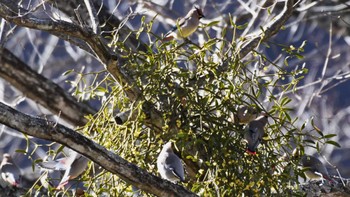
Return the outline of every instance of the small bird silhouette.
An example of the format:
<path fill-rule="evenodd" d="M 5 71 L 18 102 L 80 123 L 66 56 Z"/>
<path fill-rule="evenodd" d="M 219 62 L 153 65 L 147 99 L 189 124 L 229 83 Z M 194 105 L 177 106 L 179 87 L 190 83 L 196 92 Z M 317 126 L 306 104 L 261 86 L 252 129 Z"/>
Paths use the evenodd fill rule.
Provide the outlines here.
<path fill-rule="evenodd" d="M 257 118 L 259 114 L 257 110 L 254 108 L 249 106 L 243 105 L 239 105 L 236 109 L 236 111 L 231 118 L 233 123 L 236 124 L 246 124 L 253 120 Z"/>
<path fill-rule="evenodd" d="M 73 179 L 77 177 L 84 172 L 86 168 L 88 163 L 88 159 L 82 155 L 72 150 L 69 150 L 67 157 L 62 158 L 52 161 L 43 162 L 39 164 L 42 168 L 46 168 L 47 169 L 63 171 L 64 170 L 65 172 L 59 184 L 56 189 L 59 190 L 64 188 L 64 187 L 68 182 L 68 181 Z"/>
<path fill-rule="evenodd" d="M 173 151 L 172 148 L 172 142 L 168 141 L 163 147 L 157 159 L 157 164 L 158 172 L 160 173 L 161 177 L 174 183 L 175 183 L 179 180 L 183 183 L 185 179 L 184 174 L 184 168 L 180 159 Z"/>
<path fill-rule="evenodd" d="M 325 179 L 329 181 L 334 183 L 335 181 L 330 177 L 328 172 L 326 168 L 321 161 L 317 158 L 313 156 L 307 154 L 299 155 L 301 154 L 299 149 L 295 148 L 297 149 L 294 149 L 292 154 L 293 158 L 300 159 L 300 163 L 304 172 L 305 176 L 311 180 L 321 180 Z"/>
<path fill-rule="evenodd" d="M 303 167 L 303 169 L 305 169 L 304 173 L 309 179 L 314 180 L 322 180 L 323 178 L 331 182 L 334 182 L 334 180 L 330 177 L 328 172 L 326 168 L 321 161 L 317 158 L 313 156 L 309 155 L 303 155 L 301 158 L 301 163 Z"/>
<path fill-rule="evenodd" d="M 266 114 L 259 116 L 259 117 L 252 121 L 246 126 L 244 136 L 247 142 L 247 152 L 254 155 L 256 154 L 256 149 L 261 142 L 265 132 L 264 133 L 264 128 L 268 121 L 268 116 Z"/>
<path fill-rule="evenodd" d="M 62 174 L 61 172 L 57 170 L 44 168 L 39 165 L 41 168 L 40 169 L 40 175 L 41 173 L 40 179 L 41 185 L 45 188 L 49 188 L 49 186 L 55 188 L 59 185 Z M 51 162 L 55 163 L 55 161 L 53 161 L 51 157 L 47 156 L 46 155 L 43 159 L 44 162 Z"/>
<path fill-rule="evenodd" d="M 0 165 L 1 176 L 3 180 L 4 181 L 9 185 L 13 187 L 19 187 L 21 179 L 21 175 L 20 170 L 17 166 L 13 161 L 11 156 L 7 153 L 6 153 L 4 154 L 3 155 L 3 159 Z"/>
<path fill-rule="evenodd" d="M 194 6 L 194 8 L 189 11 L 187 15 L 183 18 L 177 21 L 177 23 L 172 30 L 167 33 L 162 40 L 163 41 L 167 41 L 171 40 L 175 38 L 178 39 L 183 38 L 181 39 L 186 38 L 195 32 L 198 27 L 199 23 L 199 20 L 204 17 L 202 10 L 198 6 Z"/>

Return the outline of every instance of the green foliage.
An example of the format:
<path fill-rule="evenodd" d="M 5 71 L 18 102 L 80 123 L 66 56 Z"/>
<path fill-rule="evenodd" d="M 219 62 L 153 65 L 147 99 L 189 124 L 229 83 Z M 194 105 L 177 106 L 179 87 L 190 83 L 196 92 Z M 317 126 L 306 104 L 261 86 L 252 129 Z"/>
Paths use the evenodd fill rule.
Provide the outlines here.
<path fill-rule="evenodd" d="M 123 92 L 124 87 L 117 84 L 108 74 L 101 80 L 94 80 L 93 84 L 82 89 L 76 89 L 75 95 L 89 94 L 90 98 L 97 97 L 105 102 L 96 116 L 87 117 L 90 121 L 81 131 L 90 136 L 91 132 L 96 133 L 92 136 L 94 140 L 127 160 L 152 173 L 157 174 L 156 159 L 164 143 L 171 139 L 176 141 L 179 153 L 194 173 L 188 170 L 187 181 L 183 185 L 190 190 L 202 196 L 235 196 L 242 193 L 248 196 L 295 195 L 297 191 L 293 189 L 298 176 L 291 176 L 291 172 L 296 169 L 297 161 L 286 162 L 280 159 L 283 153 L 292 150 L 291 142 L 300 146 L 310 146 L 318 148 L 325 143 L 340 146 L 335 142 L 330 140 L 334 135 L 325 135 L 311 122 L 316 134 L 304 130 L 309 122 L 289 116 L 294 107 L 288 105 L 292 100 L 285 93 L 294 91 L 295 87 L 308 71 L 304 68 L 288 70 L 288 60 L 295 58 L 302 58 L 304 43 L 298 48 L 291 46 L 280 51 L 286 55 L 285 65 L 276 65 L 263 54 L 256 51 L 251 58 L 243 60 L 237 56 L 238 52 L 234 41 L 226 40 L 227 29 L 223 29 L 222 38 L 209 38 L 202 46 L 186 41 L 174 41 L 163 43 L 158 40 L 145 51 L 141 52 L 127 49 L 116 37 L 112 47 L 123 51 L 127 60 L 124 65 L 119 65 L 131 71 L 137 87 L 142 91 L 142 102 L 132 103 Z M 258 154 L 254 156 L 245 153 L 246 146 L 243 137 L 244 125 L 234 124 L 232 118 L 238 105 L 252 106 L 260 112 L 268 112 L 269 122 L 265 129 L 264 140 L 258 148 Z M 115 176 L 103 171 L 92 178 L 84 177 L 89 191 L 99 195 L 105 192 L 117 196 L 131 195 L 131 187 Z M 144 125 L 144 120 L 148 115 L 142 111 L 143 103 L 150 103 L 162 114 L 165 124 L 160 133 L 151 128 Z M 120 125 L 115 124 L 113 113 L 114 108 L 123 111 L 129 110 L 137 114 L 135 119 L 131 119 Z M 151 32 L 152 23 L 146 23 L 144 17 L 137 36 L 145 35 L 152 40 L 158 39 Z M 232 23 L 234 30 L 242 29 L 246 26 L 237 26 Z M 83 74 L 76 83 L 84 83 Z M 215 20 L 207 26 L 209 27 L 218 25 Z M 104 72 L 92 73 L 97 76 Z"/>

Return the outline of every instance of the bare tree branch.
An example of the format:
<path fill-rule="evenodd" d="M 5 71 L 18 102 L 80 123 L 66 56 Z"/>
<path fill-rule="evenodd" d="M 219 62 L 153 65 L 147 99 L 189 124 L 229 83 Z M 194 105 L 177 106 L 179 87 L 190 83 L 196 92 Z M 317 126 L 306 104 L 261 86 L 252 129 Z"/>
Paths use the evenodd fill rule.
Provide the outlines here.
<path fill-rule="evenodd" d="M 131 30 L 126 26 L 121 25 L 122 23 L 115 15 L 111 14 L 106 6 L 101 1 L 97 0 L 91 0 L 96 10 L 98 10 L 98 15 L 97 15 L 101 30 L 102 36 L 107 38 L 112 36 L 112 32 L 118 28 L 118 34 L 121 40 L 125 40 L 125 45 L 135 50 L 142 51 L 147 51 L 146 47 L 141 41 L 136 38 L 135 34 L 130 34 Z M 61 11 L 70 16 L 75 16 L 74 8 L 79 7 L 79 14 L 82 15 L 87 14 L 87 12 L 83 6 L 84 5 L 83 0 L 73 0 L 69 1 L 70 5 L 71 6 L 67 6 L 67 2 L 63 1 L 50 0 L 49 2 L 53 2 L 56 7 Z M 88 19 L 88 16 L 83 17 Z"/>
<path fill-rule="evenodd" d="M 11 22 L 21 26 L 46 31 L 69 41 L 71 37 L 86 42 L 94 53 L 96 58 L 97 58 L 105 65 L 107 69 L 119 83 L 123 86 L 127 85 L 129 87 L 124 89 L 125 92 L 130 99 L 139 102 L 142 98 L 142 94 L 138 87 L 136 87 L 133 79 L 129 74 L 129 72 L 121 67 L 122 63 L 118 62 L 123 60 L 117 57 L 117 55 L 111 50 L 100 36 L 95 34 L 90 30 L 68 22 L 59 20 L 43 19 L 33 16 L 30 12 L 20 8 L 13 4 L 13 3 L 6 0 L 0 0 L 0 16 Z M 147 105 L 145 113 L 148 114 L 148 118 L 145 124 L 159 132 L 163 126 L 163 122 L 160 113 L 151 105 Z M 18 9 L 20 9 L 22 13 L 17 13 Z M 27 14 L 20 14 L 25 13 Z"/>
<path fill-rule="evenodd" d="M 24 114 L 0 102 L 0 122 L 7 126 L 20 131 L 28 135 L 60 143 L 82 154 L 112 173 L 115 174 L 128 183 L 133 185 L 147 192 L 160 196 L 196 196 L 195 194 L 190 192 L 180 185 L 173 184 L 156 176 L 152 175 L 146 171 L 127 161 L 115 154 L 107 150 L 102 146 L 85 137 L 77 132 L 57 123 L 38 118 L 33 117 Z"/>
<path fill-rule="evenodd" d="M 124 91 L 127 93 L 130 99 L 135 100 L 139 98 L 140 92 L 136 87 L 132 86 L 133 81 L 131 77 L 126 74 L 128 73 L 118 66 L 118 59 L 116 55 L 109 49 L 99 35 L 94 34 L 90 29 L 84 28 L 74 24 L 65 21 L 59 20 L 46 19 L 38 18 L 32 15 L 29 11 L 25 12 L 26 14 L 17 13 L 17 11 L 9 8 L 14 6 L 8 6 L 8 4 L 14 4 L 8 2 L 5 0 L 0 2 L 0 16 L 4 18 L 8 21 L 24 27 L 45 31 L 58 36 L 63 35 L 72 37 L 88 43 L 97 58 L 103 63 L 107 65 L 108 69 L 109 65 L 114 67 L 112 74 L 121 83 L 130 85 L 131 87 Z"/>
<path fill-rule="evenodd" d="M 80 126 L 84 125 L 88 122 L 83 116 L 90 114 L 95 114 L 97 111 L 85 104 L 78 102 L 75 98 L 70 95 L 66 93 L 66 91 L 59 86 L 48 79 L 47 79 L 33 70 L 9 51 L 9 50 L 2 48 L 0 50 L 0 76 L 9 82 L 15 87 L 19 90 L 25 95 L 53 112 L 54 115 L 60 113 L 60 117 L 74 125 L 78 125 Z"/>
<path fill-rule="evenodd" d="M 255 49 L 260 43 L 267 40 L 277 33 L 290 17 L 291 16 L 293 11 L 293 7 L 295 0 L 286 0 L 284 8 L 280 14 L 273 20 L 262 28 L 262 29 L 258 34 L 257 32 L 258 35 L 251 39 L 249 39 L 248 43 L 244 44 L 244 46 L 240 49 L 238 53 L 240 58 L 241 58 L 245 57 L 248 53 Z"/>
<path fill-rule="evenodd" d="M 97 34 L 101 33 L 100 32 L 99 27 L 99 22 L 97 17 L 97 13 L 95 8 L 92 4 L 92 1 L 90 0 L 84 0 L 85 5 L 88 11 L 89 16 L 91 23 L 92 28 L 94 33 Z"/>

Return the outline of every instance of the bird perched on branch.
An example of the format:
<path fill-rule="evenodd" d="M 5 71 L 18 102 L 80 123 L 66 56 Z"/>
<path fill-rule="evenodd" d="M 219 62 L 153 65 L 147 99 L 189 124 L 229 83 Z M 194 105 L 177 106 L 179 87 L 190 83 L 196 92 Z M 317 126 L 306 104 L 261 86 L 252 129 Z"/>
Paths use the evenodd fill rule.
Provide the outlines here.
<path fill-rule="evenodd" d="M 196 31 L 196 28 L 197 30 L 199 24 L 199 20 L 204 17 L 202 10 L 198 6 L 194 6 L 194 8 L 189 11 L 187 15 L 183 18 L 179 20 L 177 20 L 176 24 L 173 29 L 166 34 L 162 40 L 163 41 L 169 41 L 175 38 L 178 39 L 182 38 L 186 38 Z"/>
<path fill-rule="evenodd" d="M 64 187 L 68 182 L 68 181 L 73 179 L 77 177 L 84 172 L 86 168 L 88 163 L 88 159 L 82 155 L 72 150 L 70 150 L 68 156 L 63 158 L 58 159 L 53 161 L 49 161 L 40 163 L 39 165 L 43 168 L 54 170 L 65 171 L 65 172 L 59 184 L 56 189 L 60 190 L 64 188 Z"/>
<path fill-rule="evenodd" d="M 255 108 L 248 106 L 244 105 L 240 105 L 236 107 L 236 111 L 231 117 L 233 123 L 236 124 L 246 124 L 253 120 L 257 118 L 259 114 L 257 110 Z"/>
<path fill-rule="evenodd" d="M 172 148 L 172 142 L 168 141 L 163 147 L 157 159 L 157 164 L 158 172 L 160 173 L 161 177 L 174 183 L 176 183 L 179 179 L 182 183 L 185 180 L 184 175 L 184 168 L 180 159 L 173 151 Z"/>
<path fill-rule="evenodd" d="M 6 153 L 4 154 L 3 155 L 3 159 L 0 165 L 1 177 L 6 184 L 11 186 L 14 187 L 18 187 L 20 184 L 21 178 L 21 174 L 19 169 L 15 163 L 14 163 L 10 154 Z"/>
<path fill-rule="evenodd" d="M 304 172 L 304 173 L 309 179 L 314 180 L 319 180 L 324 178 L 325 179 L 331 182 L 334 182 L 331 177 L 330 177 L 326 168 L 321 161 L 317 158 L 313 156 L 309 155 L 303 155 L 301 159 L 301 163 L 304 169 L 306 169 Z"/>
<path fill-rule="evenodd" d="M 41 168 L 40 169 L 40 175 L 41 173 L 40 180 L 41 184 L 43 187 L 48 189 L 49 187 L 49 186 L 54 188 L 58 186 L 59 185 L 62 174 L 60 171 L 51 169 L 44 168 L 39 165 Z M 43 162 L 51 162 L 56 163 L 56 161 L 53 161 L 51 157 L 47 156 L 46 155 L 43 159 Z"/>
<path fill-rule="evenodd" d="M 311 180 L 321 180 L 325 179 L 329 181 L 334 183 L 334 180 L 330 177 L 328 172 L 326 168 L 323 164 L 319 159 L 315 157 L 310 155 L 305 154 L 301 156 L 300 161 L 302 167 L 304 171 L 305 176 Z M 296 148 L 293 152 L 293 157 L 300 157 L 299 152 Z"/>
<path fill-rule="evenodd" d="M 264 128 L 268 121 L 268 117 L 267 114 L 263 114 L 254 120 L 250 122 L 249 123 L 245 128 L 244 137 L 247 142 L 247 153 L 255 155 L 256 153 L 256 149 L 259 144 L 260 144 L 265 133 L 264 130 Z"/>

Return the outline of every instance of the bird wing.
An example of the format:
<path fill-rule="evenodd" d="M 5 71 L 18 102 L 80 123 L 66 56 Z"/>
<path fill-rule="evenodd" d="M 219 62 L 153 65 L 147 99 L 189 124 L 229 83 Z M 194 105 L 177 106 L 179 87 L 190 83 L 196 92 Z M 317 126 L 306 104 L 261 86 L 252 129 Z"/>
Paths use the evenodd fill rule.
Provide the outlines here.
<path fill-rule="evenodd" d="M 320 160 L 313 156 L 309 155 L 303 155 L 300 161 L 302 165 L 304 170 L 308 170 L 332 182 L 334 182 L 331 177 L 330 177 L 327 169 Z"/>
<path fill-rule="evenodd" d="M 184 181 L 184 170 L 181 161 L 175 154 L 172 154 L 167 157 L 164 163 L 164 167 L 169 170 L 178 178 L 182 181 Z"/>
<path fill-rule="evenodd" d="M 16 166 L 12 164 L 8 163 L 8 164 L 3 165 L 1 169 L 1 175 L 4 180 L 8 182 L 12 185 L 16 185 L 19 184 L 20 178 L 20 171 L 17 166 Z"/>
<path fill-rule="evenodd" d="M 245 137 L 248 143 L 247 142 L 248 149 L 249 151 L 254 152 L 257 147 L 261 142 L 262 141 L 263 131 L 261 131 L 261 128 L 257 125 L 254 125 L 253 127 L 252 121 L 249 126 L 246 128 Z M 258 123 L 256 122 L 254 122 L 254 124 Z"/>
<path fill-rule="evenodd" d="M 18 167 L 13 164 L 9 163 L 8 163 L 4 165 L 3 165 L 1 169 L 1 172 L 9 172 L 17 174 L 20 174 L 20 169 L 19 171 Z"/>
<path fill-rule="evenodd" d="M 42 168 L 52 170 L 57 170 L 61 171 L 66 170 L 68 165 L 67 164 L 67 159 L 65 158 L 61 158 L 53 161 L 49 161 L 38 163 L 38 165 Z"/>
<path fill-rule="evenodd" d="M 177 27 L 180 27 L 184 25 L 187 20 L 189 20 L 190 17 L 185 17 L 187 18 L 180 18 L 176 21 L 176 25 L 174 26 L 173 27 L 169 32 L 164 35 L 164 37 L 165 37 L 174 32 L 179 28 Z"/>
<path fill-rule="evenodd" d="M 254 140 L 251 140 L 255 143 L 252 143 L 253 150 L 255 150 L 260 143 L 261 143 L 262 137 L 260 134 L 259 130 L 257 129 L 259 128 L 256 128 L 249 131 L 251 131 L 252 139 Z"/>
<path fill-rule="evenodd" d="M 78 156 L 71 165 L 68 166 L 59 184 L 56 189 L 62 189 L 68 182 L 68 181 L 77 177 L 84 172 L 87 166 L 88 160 L 87 158 L 81 155 L 78 155 Z"/>
<path fill-rule="evenodd" d="M 88 159 L 85 157 L 81 155 L 79 156 L 81 157 L 77 157 L 75 161 L 73 163 L 71 167 L 71 171 L 69 175 L 70 175 L 71 179 L 78 177 L 78 176 L 84 172 L 86 168 L 88 163 Z"/>

